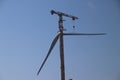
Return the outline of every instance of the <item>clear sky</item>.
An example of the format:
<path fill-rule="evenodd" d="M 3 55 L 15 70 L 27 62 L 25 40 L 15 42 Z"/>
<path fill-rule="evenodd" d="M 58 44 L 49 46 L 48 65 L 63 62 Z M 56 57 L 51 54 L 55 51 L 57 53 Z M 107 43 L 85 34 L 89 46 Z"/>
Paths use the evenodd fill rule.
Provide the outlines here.
<path fill-rule="evenodd" d="M 58 15 L 51 15 L 50 12 L 52 9 L 54 10 L 63 12 L 79 17 L 79 19 L 73 22 L 70 18 L 63 18 L 67 21 L 64 22 L 64 28 L 68 30 L 65 32 L 72 32 L 76 33 L 80 32 L 85 33 L 95 33 L 99 32 L 106 33 L 108 34 L 104 36 L 64 36 L 65 57 L 66 79 L 67 80 L 71 78 L 74 80 L 120 80 L 120 23 L 120 0 L 0 0 L 0 80 L 60 80 L 60 69 L 59 46 L 59 41 L 55 46 L 51 54 L 41 72 L 39 76 L 36 75 L 39 68 L 42 62 L 46 55 L 50 45 L 52 41 L 56 35 L 58 31 Z M 72 25 L 76 25 L 75 29 L 73 29 Z"/>

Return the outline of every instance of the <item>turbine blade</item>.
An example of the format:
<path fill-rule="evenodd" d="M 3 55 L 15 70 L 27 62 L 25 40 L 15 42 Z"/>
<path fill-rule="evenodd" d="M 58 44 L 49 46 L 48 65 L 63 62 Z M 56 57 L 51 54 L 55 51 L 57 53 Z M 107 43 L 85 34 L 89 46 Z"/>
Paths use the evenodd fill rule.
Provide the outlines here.
<path fill-rule="evenodd" d="M 37 75 L 39 75 L 39 74 L 45 63 L 50 54 L 56 43 L 59 38 L 60 33 L 58 33 L 56 37 L 54 39 L 52 43 L 46 56 L 39 70 L 38 71 Z"/>
<path fill-rule="evenodd" d="M 106 35 L 106 33 L 63 33 L 63 35 L 80 35 L 87 36 L 100 35 Z"/>

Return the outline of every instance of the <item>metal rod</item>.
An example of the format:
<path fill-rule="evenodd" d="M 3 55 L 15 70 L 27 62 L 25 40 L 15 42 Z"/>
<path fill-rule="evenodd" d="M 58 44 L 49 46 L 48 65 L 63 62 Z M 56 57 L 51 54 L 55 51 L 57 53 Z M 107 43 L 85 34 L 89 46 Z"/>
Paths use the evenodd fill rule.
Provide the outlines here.
<path fill-rule="evenodd" d="M 63 24 L 62 15 L 59 15 L 59 23 L 58 21 L 59 25 L 59 32 L 61 33 L 60 36 L 60 58 L 61 72 L 61 80 L 65 80 L 65 71 L 64 58 L 64 47 L 63 34 Z"/>
<path fill-rule="evenodd" d="M 78 17 L 67 14 L 62 12 L 51 10 L 51 14 L 53 15 L 54 14 L 61 15 L 67 17 L 72 18 L 72 20 L 78 19 Z"/>

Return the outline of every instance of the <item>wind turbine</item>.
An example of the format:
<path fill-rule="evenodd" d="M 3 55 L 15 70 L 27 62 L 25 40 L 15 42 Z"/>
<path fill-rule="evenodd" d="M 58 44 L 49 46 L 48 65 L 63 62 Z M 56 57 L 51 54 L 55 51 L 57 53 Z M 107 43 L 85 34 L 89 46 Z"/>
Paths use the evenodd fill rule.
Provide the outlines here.
<path fill-rule="evenodd" d="M 64 49 L 63 36 L 68 35 L 81 35 L 85 36 L 94 35 L 105 35 L 105 33 L 96 33 L 90 34 L 86 33 L 88 34 L 84 33 L 63 33 L 64 28 L 63 27 L 63 16 L 71 18 L 73 20 L 79 19 L 78 18 L 78 17 L 67 14 L 62 12 L 51 10 L 51 14 L 54 15 L 52 14 L 57 14 L 59 18 L 58 24 L 60 25 L 58 26 L 59 28 L 58 34 L 57 34 L 52 43 L 47 54 L 47 55 L 44 60 L 39 70 L 38 71 L 37 75 L 39 75 L 40 72 L 43 67 L 51 52 L 59 38 L 60 42 L 60 58 L 61 72 L 61 80 L 65 80 L 65 72 L 64 59 Z"/>

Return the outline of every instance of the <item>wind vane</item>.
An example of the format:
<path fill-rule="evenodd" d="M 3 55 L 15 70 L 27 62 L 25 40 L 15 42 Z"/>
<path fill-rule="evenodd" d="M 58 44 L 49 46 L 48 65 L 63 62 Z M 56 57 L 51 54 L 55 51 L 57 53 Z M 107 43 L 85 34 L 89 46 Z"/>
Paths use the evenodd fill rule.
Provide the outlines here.
<path fill-rule="evenodd" d="M 63 36 L 68 35 L 80 35 L 78 36 L 83 35 L 83 36 L 98 35 L 105 35 L 105 33 L 91 33 L 93 34 L 85 33 L 63 33 L 64 28 L 63 27 L 63 16 L 66 17 L 68 17 L 72 19 L 73 20 L 75 20 L 79 18 L 75 16 L 74 16 L 64 13 L 57 11 L 51 10 L 51 14 L 54 15 L 52 14 L 57 14 L 59 18 L 58 24 L 59 24 L 58 28 L 59 26 L 59 32 L 58 33 L 52 42 L 52 43 L 47 54 L 47 55 L 44 60 L 39 70 L 38 71 L 37 75 L 39 75 L 40 72 L 44 65 L 50 54 L 56 43 L 59 38 L 60 42 L 60 64 L 61 68 L 60 66 L 61 70 L 61 80 L 65 80 L 65 72 L 64 57 L 64 49 Z"/>

